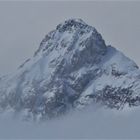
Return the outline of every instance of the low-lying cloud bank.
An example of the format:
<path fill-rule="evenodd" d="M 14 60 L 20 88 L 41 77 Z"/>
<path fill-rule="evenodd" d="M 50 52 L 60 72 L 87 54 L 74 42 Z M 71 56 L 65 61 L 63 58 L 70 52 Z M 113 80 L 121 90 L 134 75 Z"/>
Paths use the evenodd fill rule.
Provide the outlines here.
<path fill-rule="evenodd" d="M 107 138 L 116 139 L 123 138 L 121 139 L 128 138 L 133 139 L 140 138 L 140 120 L 139 122 L 140 116 L 140 107 L 135 107 L 137 108 L 126 109 L 122 111 L 111 110 L 105 109 L 101 109 L 95 110 L 95 108 L 90 108 L 83 111 L 81 111 L 73 113 L 72 112 L 63 117 L 41 123 L 22 122 L 22 121 L 14 119 L 9 119 L 12 117 L 7 117 L 7 115 L 3 116 L 4 115 L 0 116 L 0 139 L 8 138 L 17 139 L 34 139 L 32 138 L 39 139 L 51 139 L 49 138 L 58 139 L 77 139 L 88 138 L 88 139 L 92 138 L 109 139 Z"/>

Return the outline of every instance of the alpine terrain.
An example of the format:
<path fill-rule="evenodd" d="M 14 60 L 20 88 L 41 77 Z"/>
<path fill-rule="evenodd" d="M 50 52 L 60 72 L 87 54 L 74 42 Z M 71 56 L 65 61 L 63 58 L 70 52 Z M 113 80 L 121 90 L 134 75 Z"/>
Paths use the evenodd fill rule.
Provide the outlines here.
<path fill-rule="evenodd" d="M 31 58 L 27 60 L 13 73 L 0 78 L 0 111 L 3 112 L 10 110 L 14 112 L 23 114 L 24 119 L 30 118 L 42 120 L 58 116 L 67 112 L 72 109 L 80 109 L 89 105 L 93 106 L 97 103 L 108 108 L 122 109 L 126 106 L 132 107 L 140 105 L 140 70 L 136 64 L 122 53 L 111 46 L 107 46 L 100 33 L 93 27 L 88 25 L 80 19 L 69 19 L 57 26 L 56 29 L 47 34 L 40 44 L 38 49 Z"/>

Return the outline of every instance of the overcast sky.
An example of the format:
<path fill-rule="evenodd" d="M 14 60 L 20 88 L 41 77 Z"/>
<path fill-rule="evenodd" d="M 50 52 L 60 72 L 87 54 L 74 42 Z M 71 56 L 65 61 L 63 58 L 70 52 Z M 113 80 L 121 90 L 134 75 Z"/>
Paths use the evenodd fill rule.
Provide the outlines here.
<path fill-rule="evenodd" d="M 25 60 L 33 55 L 34 51 L 38 48 L 39 44 L 45 35 L 56 27 L 56 25 L 65 20 L 71 18 L 80 18 L 89 24 L 95 27 L 102 35 L 107 44 L 110 44 L 124 52 L 124 54 L 131 58 L 140 66 L 140 31 L 140 2 L 94 2 L 48 2 L 28 2 L 22 1 L 24 2 L 20 2 L 14 1 L 16 2 L 0 2 L 0 75 L 8 73 L 13 71 Z"/>

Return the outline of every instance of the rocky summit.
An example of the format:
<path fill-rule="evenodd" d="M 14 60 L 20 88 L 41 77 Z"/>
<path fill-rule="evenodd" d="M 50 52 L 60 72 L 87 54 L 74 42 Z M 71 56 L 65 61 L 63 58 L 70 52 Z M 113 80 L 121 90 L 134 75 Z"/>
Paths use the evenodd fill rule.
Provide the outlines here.
<path fill-rule="evenodd" d="M 122 53 L 111 46 L 106 45 L 101 35 L 94 27 L 90 26 L 80 19 L 69 19 L 57 26 L 56 29 L 47 34 L 43 40 L 42 40 L 38 49 L 31 58 L 25 61 L 14 73 L 0 78 L 0 111 L 3 112 L 10 110 L 16 113 L 22 114 L 23 118 L 30 119 L 30 118 L 43 120 L 61 115 L 72 109 L 80 109 L 89 105 L 93 106 L 97 104 L 110 108 L 118 109 L 122 109 L 127 106 L 131 107 L 140 105 L 140 70 L 136 64 Z"/>

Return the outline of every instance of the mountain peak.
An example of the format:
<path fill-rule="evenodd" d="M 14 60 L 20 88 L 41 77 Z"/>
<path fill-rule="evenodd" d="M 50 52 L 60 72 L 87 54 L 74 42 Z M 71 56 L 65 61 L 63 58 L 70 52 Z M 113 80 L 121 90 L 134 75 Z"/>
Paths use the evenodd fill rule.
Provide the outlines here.
<path fill-rule="evenodd" d="M 94 47 L 97 50 L 103 50 L 103 52 L 106 48 L 106 46 L 105 42 L 102 37 L 100 33 L 93 27 L 87 24 L 81 19 L 69 19 L 67 20 L 63 22 L 58 25 L 57 25 L 56 29 L 52 31 L 48 34 L 45 37 L 42 41 L 41 40 L 40 46 L 36 52 L 35 53 L 35 57 L 39 52 L 43 52 L 46 51 L 49 47 L 53 47 L 51 48 L 53 49 L 55 45 L 55 49 L 56 48 L 60 47 L 65 48 L 65 46 L 67 49 L 69 46 L 70 50 L 75 47 L 71 47 L 76 45 L 73 45 L 81 42 L 82 46 Z"/>
<path fill-rule="evenodd" d="M 72 28 L 79 29 L 79 28 L 82 29 L 87 27 L 92 29 L 96 29 L 92 27 L 85 23 L 82 19 L 76 18 L 77 19 L 71 18 L 73 19 L 69 19 L 58 25 L 57 28 L 59 31 L 63 31 L 68 30 Z"/>
<path fill-rule="evenodd" d="M 72 24 L 85 24 L 86 26 L 86 24 L 82 19 L 78 18 L 70 18 L 72 19 L 68 19 L 63 22 L 63 24 L 71 23 Z"/>
<path fill-rule="evenodd" d="M 101 35 L 97 32 L 95 28 L 85 23 L 80 19 L 70 19 L 57 26 L 57 29 L 47 34 L 41 43 L 34 57 L 24 62 L 16 72 L 12 75 L 7 76 L 0 80 L 0 111 L 11 109 L 16 112 L 25 112 L 25 118 L 44 119 L 51 118 L 66 113 L 72 108 L 77 109 L 92 104 L 99 103 L 108 107 L 119 109 L 124 107 L 125 105 L 134 106 L 140 105 L 140 71 L 134 62 L 117 50 L 110 46 L 107 47 Z"/>
<path fill-rule="evenodd" d="M 88 25 L 81 19 L 79 18 L 70 18 L 72 19 L 68 19 L 61 23 L 62 26 L 69 24 L 73 25 L 78 24 Z"/>

